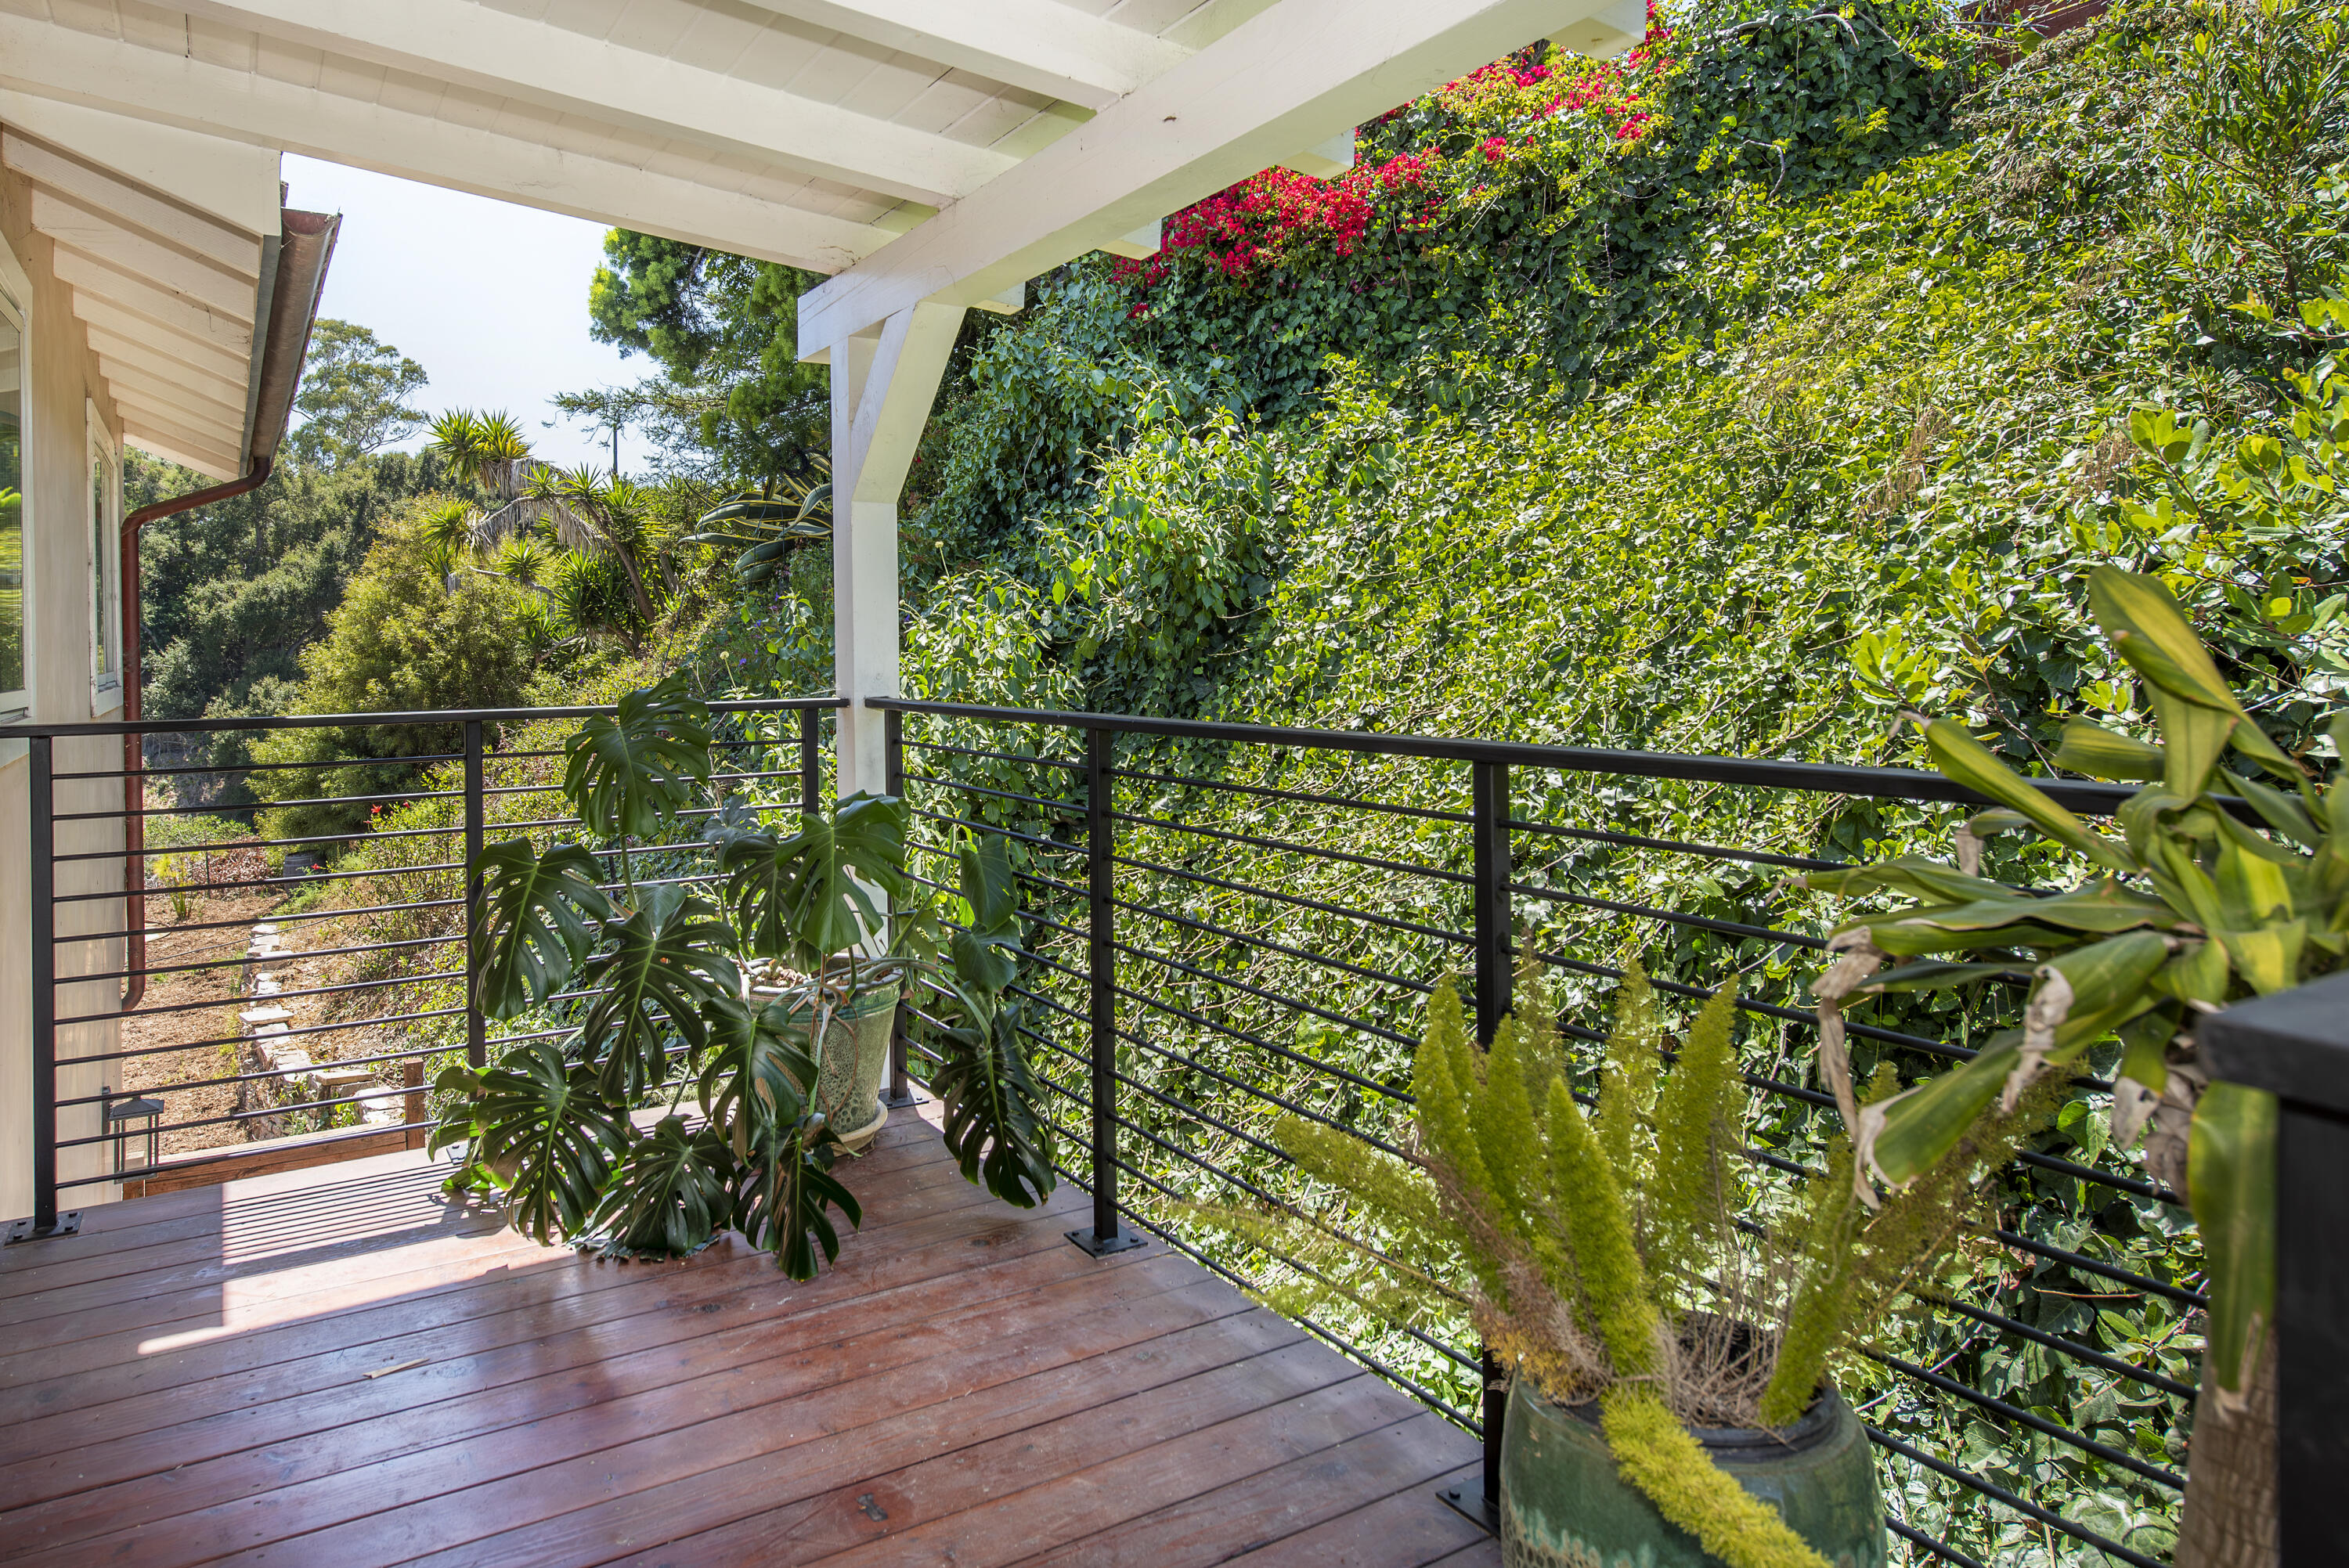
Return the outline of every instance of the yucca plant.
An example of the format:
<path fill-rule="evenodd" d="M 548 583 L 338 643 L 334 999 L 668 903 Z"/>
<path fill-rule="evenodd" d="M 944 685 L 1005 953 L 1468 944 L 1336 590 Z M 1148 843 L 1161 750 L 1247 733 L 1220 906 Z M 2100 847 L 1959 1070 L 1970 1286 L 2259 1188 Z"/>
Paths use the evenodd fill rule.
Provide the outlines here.
<path fill-rule="evenodd" d="M 735 571 L 741 588 L 753 589 L 766 585 L 785 565 L 790 552 L 804 542 L 830 537 L 832 492 L 828 460 L 815 458 L 813 477 L 771 480 L 758 490 L 743 491 L 698 517 L 694 532 L 685 535 L 680 542 L 737 550 Z"/>
<path fill-rule="evenodd" d="M 1837 958 L 1814 985 L 1822 1024 L 1823 1065 L 1859 1151 L 1862 1197 L 1876 1202 L 1876 1181 L 1898 1191 L 1930 1175 L 1982 1124 L 2048 1076 L 2068 1078 L 2092 1047 L 2116 1037 L 2123 1048 L 2112 1114 L 2112 1146 L 2127 1149 L 2145 1134 L 2147 1172 L 2187 1195 L 2200 1230 L 2211 1300 L 2203 1378 L 2209 1412 L 2222 1418 L 2240 1409 L 2261 1357 L 2274 1296 L 2274 1098 L 2261 1091 L 2208 1081 L 2196 1058 L 2196 1023 L 2232 1000 L 2284 990 L 2341 967 L 2349 942 L 2349 789 L 2322 779 L 2270 739 L 2232 694 L 2167 587 L 2156 578 L 2104 566 L 2090 574 L 2089 604 L 2100 627 L 2139 679 L 2158 734 L 2158 744 L 2075 718 L 2064 728 L 2057 766 L 2104 779 L 2144 781 L 2115 814 L 2119 837 L 2097 831 L 2002 763 L 1958 722 L 1913 715 L 1939 770 L 1998 805 L 1959 830 L 1954 865 L 1909 854 L 1876 867 L 1808 875 L 1808 886 L 1839 893 L 1896 892 L 1913 902 L 1847 919 L 1829 939 Z M 2021 1025 L 1995 1036 L 1971 1061 L 1874 1105 L 1854 1102 L 1839 1015 L 1853 996 L 1945 989 L 2018 978 L 2030 983 Z M 2027 830 L 2075 853 L 2088 874 L 2053 896 L 1990 881 L 1977 874 L 1984 835 Z M 2349 714 L 2333 722 L 2335 748 L 2349 747 Z M 2230 751 L 2268 779 L 2229 767 Z"/>
<path fill-rule="evenodd" d="M 1452 985 L 1438 985 L 1413 1073 L 1413 1122 L 1400 1160 L 1338 1128 L 1291 1115 L 1276 1122 L 1278 1142 L 1331 1198 L 1284 1212 L 1224 1206 L 1192 1212 L 1294 1264 L 1267 1298 L 1289 1315 L 1359 1311 L 1406 1330 L 1467 1316 L 1502 1363 L 1558 1405 L 1595 1404 L 1620 1473 L 1670 1521 L 1733 1568 L 1824 1568 L 1826 1559 L 1709 1459 L 1690 1427 L 1788 1429 L 1818 1400 L 1844 1348 L 1892 1311 L 1920 1271 L 1962 1269 L 1967 1222 L 1982 1217 L 1983 1185 L 2050 1103 L 2043 1093 L 1976 1136 L 1930 1180 L 1869 1211 L 1855 1198 L 1849 1143 L 1837 1140 L 1828 1170 L 1799 1195 L 1758 1181 L 1744 1137 L 1745 1090 L 1733 1043 L 1736 994 L 1726 986 L 1707 1001 L 1665 1073 L 1667 1038 L 1651 985 L 1633 962 L 1619 992 L 1594 1112 L 1585 1115 L 1539 965 L 1529 960 L 1517 975 L 1518 1006 L 1484 1052 L 1474 1047 Z M 1881 1533 L 1872 1511 L 1857 1527 Z"/>

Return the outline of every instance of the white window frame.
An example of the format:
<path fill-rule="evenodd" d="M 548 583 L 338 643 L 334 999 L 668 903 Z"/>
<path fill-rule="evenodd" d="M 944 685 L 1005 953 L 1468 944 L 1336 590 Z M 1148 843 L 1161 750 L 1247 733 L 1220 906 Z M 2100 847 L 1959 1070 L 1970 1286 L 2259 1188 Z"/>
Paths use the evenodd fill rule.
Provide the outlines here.
<path fill-rule="evenodd" d="M 16 690 L 0 689 L 0 725 L 21 720 L 30 717 L 31 695 L 36 684 L 36 529 L 34 525 L 33 418 L 31 375 L 33 339 L 29 313 L 20 302 L 30 297 L 30 281 L 5 243 L 0 242 L 0 316 L 16 330 L 18 340 L 18 422 L 21 502 L 19 511 L 21 591 L 20 636 L 25 686 Z M 5 759 L 14 759 L 15 747 Z"/>
<path fill-rule="evenodd" d="M 89 542 L 87 583 L 93 613 L 90 640 L 91 711 L 93 717 L 115 710 L 122 705 L 120 600 L 121 464 L 119 446 L 105 425 L 94 400 L 86 402 L 87 448 L 89 478 L 84 511 Z"/>

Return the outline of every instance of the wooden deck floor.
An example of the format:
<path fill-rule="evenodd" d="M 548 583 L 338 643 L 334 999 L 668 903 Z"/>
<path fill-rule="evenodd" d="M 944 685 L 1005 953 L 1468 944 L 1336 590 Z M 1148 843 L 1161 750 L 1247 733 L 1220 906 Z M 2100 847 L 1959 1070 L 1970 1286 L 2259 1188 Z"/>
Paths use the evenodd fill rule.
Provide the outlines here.
<path fill-rule="evenodd" d="M 528 1243 L 488 1213 L 443 1202 L 421 1154 L 398 1154 L 92 1209 L 81 1234 L 0 1253 L 0 1560 L 45 1563 L 504 1564 L 1007 1563 L 1495 1565 L 1497 1549 L 1437 1501 L 1436 1486 L 1474 1473 L 1478 1451 L 1466 1436 L 1164 1246 L 1096 1262 L 1063 1239 L 1084 1217 L 1081 1192 L 1030 1215 L 996 1204 L 959 1179 L 929 1128 L 903 1111 L 852 1178 L 868 1216 L 833 1271 L 795 1286 L 732 1237 L 681 1264 L 603 1264 Z"/>

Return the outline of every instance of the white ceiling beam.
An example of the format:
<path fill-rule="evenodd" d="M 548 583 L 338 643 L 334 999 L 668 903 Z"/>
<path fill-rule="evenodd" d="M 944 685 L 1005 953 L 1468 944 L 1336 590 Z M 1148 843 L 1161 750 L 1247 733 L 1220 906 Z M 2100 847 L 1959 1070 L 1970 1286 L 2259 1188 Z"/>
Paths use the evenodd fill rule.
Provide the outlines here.
<path fill-rule="evenodd" d="M 55 253 L 53 269 L 59 280 L 72 287 L 80 312 L 80 301 L 101 305 L 151 330 L 193 339 L 249 361 L 253 342 L 253 323 L 246 317 L 202 304 L 157 287 L 152 282 L 119 270 L 99 260 L 60 249 Z"/>
<path fill-rule="evenodd" d="M 232 377 L 177 358 L 150 342 L 123 338 L 99 328 L 85 326 L 86 335 L 92 351 L 106 359 L 140 369 L 167 385 L 180 386 L 202 395 L 208 401 L 236 409 L 240 424 L 248 392 L 248 377 L 242 376 Z"/>
<path fill-rule="evenodd" d="M 226 448 L 235 448 L 243 428 L 242 408 L 232 408 L 215 397 L 167 377 L 99 353 L 98 361 L 118 402 L 134 402 L 152 408 L 191 428 L 213 430 L 215 438 Z"/>
<path fill-rule="evenodd" d="M 261 239 L 171 201 L 28 138 L 10 127 L 0 138 L 0 161 L 36 183 L 95 211 L 103 211 L 162 241 L 257 280 L 259 272 Z"/>
<path fill-rule="evenodd" d="M 1590 54 L 1618 53 L 1645 33 L 1645 0 L 1281 0 L 961 201 L 801 297 L 799 341 L 803 356 L 814 356 L 921 300 L 965 306 L 1101 246 L 1540 37 Z"/>
<path fill-rule="evenodd" d="M 189 364 L 231 382 L 248 377 L 251 362 L 250 349 L 241 355 L 217 345 L 159 327 L 98 297 L 76 291 L 73 296 L 73 313 L 90 330 L 116 340 L 144 344 L 174 362 Z"/>
<path fill-rule="evenodd" d="M 1086 108 L 1101 109 L 1189 57 L 1192 50 L 1146 33 L 1096 17 L 1053 0 L 748 0 L 760 8 Z"/>
<path fill-rule="evenodd" d="M 63 247 L 105 262 L 121 271 L 150 280 L 157 287 L 217 309 L 252 314 L 257 280 L 239 277 L 214 263 L 186 254 L 114 222 L 107 213 L 94 211 L 42 188 L 35 188 L 31 206 L 34 227 Z"/>
<path fill-rule="evenodd" d="M 820 272 L 836 272 L 888 241 L 888 230 L 500 134 L 0 13 L 0 86 L 225 136 L 365 169 Z"/>
<path fill-rule="evenodd" d="M 213 439 L 166 418 L 126 407 L 121 408 L 125 438 L 132 444 L 218 480 L 236 479 L 243 469 L 242 457 L 218 445 Z"/>
<path fill-rule="evenodd" d="M 816 177 L 936 206 L 957 200 L 1011 166 L 1003 153 L 515 15 L 466 0 L 174 0 L 192 15 L 288 42 L 670 139 L 685 139 Z"/>

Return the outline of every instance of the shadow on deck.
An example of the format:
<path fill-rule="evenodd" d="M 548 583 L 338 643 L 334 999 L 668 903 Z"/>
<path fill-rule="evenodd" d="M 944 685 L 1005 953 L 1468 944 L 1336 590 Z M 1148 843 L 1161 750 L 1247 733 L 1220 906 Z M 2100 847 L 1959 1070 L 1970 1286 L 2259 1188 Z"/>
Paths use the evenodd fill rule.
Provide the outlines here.
<path fill-rule="evenodd" d="M 1459 1430 L 1163 1245 L 1097 1262 L 1063 1239 L 1085 1220 L 1085 1195 L 1065 1189 L 1044 1212 L 1010 1211 L 962 1181 L 929 1126 L 903 1111 L 851 1178 L 867 1215 L 833 1271 L 795 1285 L 732 1236 L 681 1264 L 604 1264 L 529 1243 L 488 1212 L 449 1203 L 420 1153 L 398 1154 L 87 1209 L 84 1233 L 0 1254 L 0 1559 L 59 1563 L 499 1564 L 998 1563 L 1497 1564 L 1497 1548 L 1439 1501 L 1437 1485 L 1475 1477 L 1479 1449 Z"/>

